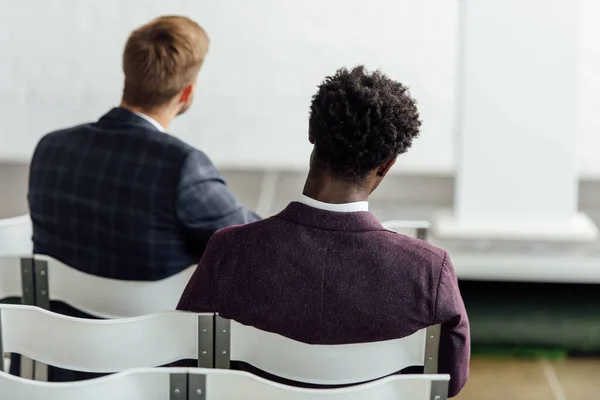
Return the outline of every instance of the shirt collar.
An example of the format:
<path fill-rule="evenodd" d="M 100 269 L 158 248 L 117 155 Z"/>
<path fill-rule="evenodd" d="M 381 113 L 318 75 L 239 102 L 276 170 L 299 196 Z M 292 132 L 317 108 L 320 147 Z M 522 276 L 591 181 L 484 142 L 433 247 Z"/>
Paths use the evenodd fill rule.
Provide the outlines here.
<path fill-rule="evenodd" d="M 156 128 L 160 131 L 164 133 L 165 131 L 164 127 L 157 122 L 157 121 L 150 117 L 144 114 L 134 111 L 132 111 L 133 113 L 149 122 L 150 123 Z"/>
<path fill-rule="evenodd" d="M 369 206 L 367 201 L 362 201 L 349 203 L 339 204 L 334 204 L 322 202 L 311 198 L 305 195 L 301 195 L 300 199 L 297 201 L 303 204 L 311 207 L 327 211 L 338 212 L 364 212 L 369 210 Z"/>

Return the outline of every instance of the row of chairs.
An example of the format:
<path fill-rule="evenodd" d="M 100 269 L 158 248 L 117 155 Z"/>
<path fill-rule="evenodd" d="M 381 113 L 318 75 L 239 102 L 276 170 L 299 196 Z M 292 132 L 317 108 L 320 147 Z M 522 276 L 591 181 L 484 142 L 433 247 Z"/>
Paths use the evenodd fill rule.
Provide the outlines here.
<path fill-rule="evenodd" d="M 204 369 L 192 372 L 205 376 L 204 381 L 215 379 L 232 390 L 232 397 L 213 397 L 227 399 L 239 399 L 243 392 L 237 393 L 239 380 L 255 388 L 250 397 L 247 392 L 245 398 L 272 398 L 277 391 L 286 399 L 304 399 L 316 395 L 332 398 L 344 393 L 366 399 L 366 392 L 388 393 L 387 397 L 374 397 L 384 399 L 446 399 L 449 375 L 406 375 L 344 389 L 326 389 L 310 390 L 277 384 L 240 372 L 216 376 L 209 368 L 228 369 L 231 361 L 242 361 L 270 374 L 302 383 L 329 385 L 348 385 L 380 378 L 411 365 L 425 365 L 425 372 L 435 372 L 437 360 L 433 355 L 437 344 L 435 336 L 437 327 L 418 332 L 406 338 L 382 342 L 331 346 L 317 346 L 302 343 L 210 314 L 198 314 L 174 311 L 131 318 L 108 320 L 92 320 L 69 317 L 31 306 L 1 305 L 0 310 L 0 351 L 16 352 L 48 364 L 79 371 L 112 373 L 131 371 L 109 380 L 93 380 L 86 383 L 73 384 L 69 390 L 92 390 L 100 384 L 119 387 L 121 380 L 137 387 L 139 379 L 132 369 L 164 365 L 183 359 L 197 359 L 198 365 Z M 48 384 L 10 376 L 0 372 L 0 399 L 3 393 L 32 393 L 31 397 L 8 397 L 35 400 L 39 398 L 70 398 L 37 396 L 35 391 L 42 387 L 50 389 L 70 388 L 64 384 Z M 161 374 L 178 374 L 174 370 L 168 369 Z M 174 377 L 168 379 L 172 386 Z M 221 393 L 221 389 L 214 389 L 216 393 Z M 210 390 L 210 384 L 203 391 Z M 166 393 L 164 387 L 159 393 Z"/>
<path fill-rule="evenodd" d="M 199 314 L 176 311 L 157 313 L 139 317 L 104 320 L 91 320 L 64 316 L 38 307 L 17 305 L 0 305 L 0 346 L 5 352 L 18 353 L 44 363 L 76 371 L 103 373 L 114 373 L 133 368 L 155 367 L 186 359 L 196 359 L 198 367 L 229 369 L 231 361 L 241 361 L 275 376 L 303 383 L 326 385 L 347 385 L 377 379 L 411 366 L 423 366 L 426 374 L 437 374 L 437 348 L 439 341 L 439 325 L 424 329 L 404 338 L 378 342 L 340 345 L 312 345 L 300 342 L 211 314 Z"/>
<path fill-rule="evenodd" d="M 321 384 L 347 384 L 381 377 L 410 365 L 424 365 L 426 372 L 436 373 L 438 328 L 434 327 L 397 341 L 337 346 L 312 346 L 226 320 L 214 315 L 199 315 L 175 312 L 146 315 L 157 310 L 172 310 L 193 271 L 193 267 L 176 276 L 157 282 L 125 282 L 106 279 L 82 273 L 46 256 L 24 257 L 22 249 L 6 255 L 6 242 L 0 222 L 0 261 L 0 294 L 0 298 L 21 295 L 25 303 L 48 307 L 50 299 L 61 300 L 92 315 L 103 318 L 135 317 L 118 320 L 104 321 L 77 320 L 36 309 L 19 310 L 11 306 L 0 309 L 0 324 L 5 327 L 0 332 L 0 342 L 6 351 L 17 352 L 52 365 L 88 372 L 115 372 L 141 367 L 155 367 L 182 358 L 196 358 L 200 367 L 228 368 L 231 360 L 244 361 L 274 375 L 301 382 Z M 447 376 L 432 376 L 426 386 L 429 391 L 419 391 L 420 395 L 436 393 L 430 398 L 443 399 L 447 390 Z M 425 239 L 426 226 L 393 220 L 388 229 L 416 229 L 418 237 Z M 399 377 L 381 382 L 386 387 L 410 387 L 413 378 L 422 383 L 423 378 Z M 117 379 L 131 379 L 144 371 L 125 372 Z M 7 380 L 24 383 L 3 373 L 0 377 L 0 389 Z M 42 335 L 27 337 L 26 332 L 46 332 Z M 79 361 L 68 358 L 68 354 L 79 355 Z M 319 390 L 323 397 L 336 394 Z M 169 347 L 176 343 L 181 345 L 178 351 Z M 62 355 L 52 354 L 48 349 L 58 350 Z M 176 373 L 171 369 L 163 373 L 171 375 Z M 160 300 L 149 305 L 147 299 Z M 298 394 L 303 391 L 285 387 Z M 357 386 L 351 393 L 360 393 Z M 66 332 L 78 333 L 76 338 Z M 398 395 L 389 398 L 406 398 Z M 48 327 L 39 326 L 43 321 Z"/>
<path fill-rule="evenodd" d="M 195 270 L 195 265 L 169 278 L 154 282 L 142 281 L 127 281 L 108 279 L 84 273 L 68 266 L 53 258 L 43 255 L 32 255 L 31 230 L 31 222 L 28 216 L 4 220 L 0 220 L 0 303 L 3 299 L 14 298 L 19 299 L 22 304 L 33 305 L 49 309 L 51 301 L 60 301 L 97 318 L 119 318 L 145 315 L 158 311 L 174 310 L 187 283 Z M 47 366 L 22 356 L 20 376 L 35 379 L 46 380 Z"/>
<path fill-rule="evenodd" d="M 153 368 L 151 369 L 135 369 L 85 382 L 55 384 L 42 382 L 33 382 L 0 372 L 0 398 L 14 400 L 104 400 L 108 399 L 117 400 L 316 400 L 320 399 L 329 400 L 445 400 L 449 377 L 442 375 L 409 375 L 388 377 L 371 383 L 339 389 L 308 389 L 292 387 L 269 381 L 244 372 L 225 370 L 215 370 L 196 368 Z"/>

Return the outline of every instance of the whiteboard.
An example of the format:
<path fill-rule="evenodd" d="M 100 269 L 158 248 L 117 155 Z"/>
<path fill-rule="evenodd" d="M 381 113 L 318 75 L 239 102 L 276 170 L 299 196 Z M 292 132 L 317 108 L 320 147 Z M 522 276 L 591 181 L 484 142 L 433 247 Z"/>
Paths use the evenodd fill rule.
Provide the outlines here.
<path fill-rule="evenodd" d="M 79 123 L 95 120 L 119 102 L 122 86 L 121 53 L 130 30 L 161 14 L 184 14 L 204 25 L 211 38 L 211 48 L 200 78 L 194 107 L 171 126 L 171 133 L 205 151 L 221 166 L 302 168 L 307 165 L 310 148 L 306 137 L 310 99 L 322 79 L 340 67 L 364 64 L 371 69 L 378 69 L 408 85 L 419 106 L 423 121 L 422 135 L 397 166 L 405 170 L 446 171 L 452 169 L 454 152 L 454 99 L 456 70 L 457 2 L 444 0 L 94 0 L 0 0 L 0 106 L 2 121 L 0 132 L 0 159 L 27 161 L 40 137 L 49 131 Z"/>

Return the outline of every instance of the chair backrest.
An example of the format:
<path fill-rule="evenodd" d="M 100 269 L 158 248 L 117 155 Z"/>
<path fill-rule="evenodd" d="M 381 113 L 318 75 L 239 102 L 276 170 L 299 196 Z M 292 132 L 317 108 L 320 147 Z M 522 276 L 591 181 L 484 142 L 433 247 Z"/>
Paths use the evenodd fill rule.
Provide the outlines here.
<path fill-rule="evenodd" d="M 32 223 L 29 215 L 22 215 L 22 216 L 0 219 L 0 256 L 31 256 L 33 250 L 32 235 Z"/>
<path fill-rule="evenodd" d="M 0 305 L 0 351 L 18 353 L 43 363 L 72 370 L 87 372 L 108 373 L 117 372 L 132 368 L 141 368 L 161 366 L 182 359 L 199 359 L 199 366 L 212 366 L 212 340 L 213 314 L 198 314 L 174 311 L 138 317 L 109 320 L 94 320 L 74 318 L 54 313 L 37 307 L 14 305 Z"/>
<path fill-rule="evenodd" d="M 20 400 L 99 400 L 116 399 L 139 400 L 187 400 L 187 368 L 154 368 L 146 369 L 131 370 L 109 376 L 82 382 L 62 383 L 53 383 L 34 381 L 12 376 L 6 373 L 0 372 L 0 399 Z"/>
<path fill-rule="evenodd" d="M 449 375 L 400 375 L 389 377 L 369 383 L 338 389 L 310 389 L 300 388 L 279 384 L 241 371 L 190 369 L 189 374 L 188 399 L 193 400 L 312 400 L 319 399 L 342 400 L 447 400 Z"/>
<path fill-rule="evenodd" d="M 231 360 L 245 362 L 270 374 L 298 382 L 327 385 L 348 384 L 358 383 L 380 378 L 393 374 L 409 366 L 424 366 L 426 374 L 437 373 L 437 358 L 440 329 L 439 325 L 424 329 L 404 338 L 378 342 L 337 345 L 313 345 L 300 342 L 217 316 L 215 322 L 215 367 L 228 369 Z"/>
<path fill-rule="evenodd" d="M 195 270 L 195 266 L 190 267 L 180 273 L 159 281 L 128 281 L 104 278 L 82 272 L 70 267 L 51 257 L 35 254 L 36 293 L 37 305 L 43 308 L 49 308 L 49 300 L 58 300 L 66 303 L 81 311 L 100 318 L 120 318 L 140 316 L 158 312 L 175 310 L 182 293 Z"/>

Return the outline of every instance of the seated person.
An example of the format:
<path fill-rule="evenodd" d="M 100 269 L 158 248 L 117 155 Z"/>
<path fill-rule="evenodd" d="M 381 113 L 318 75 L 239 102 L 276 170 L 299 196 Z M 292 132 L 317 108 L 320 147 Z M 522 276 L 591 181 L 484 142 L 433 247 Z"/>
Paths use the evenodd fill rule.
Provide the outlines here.
<path fill-rule="evenodd" d="M 470 347 L 469 323 L 452 264 L 446 252 L 426 242 L 386 230 L 368 210 L 368 197 L 377 187 L 395 162 L 398 155 L 407 151 L 419 133 L 420 123 L 418 110 L 406 87 L 379 72 L 369 73 L 362 66 L 350 70 L 342 69 L 322 83 L 312 100 L 308 138 L 314 146 L 310 161 L 310 168 L 302 196 L 274 217 L 242 226 L 225 228 L 214 234 L 198 267 L 183 294 L 178 306 L 179 310 L 198 312 L 218 312 L 224 317 L 305 343 L 330 345 L 382 341 L 405 337 L 431 325 L 442 324 L 439 352 L 439 372 L 451 374 L 450 395 L 455 396 L 465 384 L 469 369 Z"/>
<path fill-rule="evenodd" d="M 198 75 L 208 50 L 209 40 L 205 31 L 195 22 L 185 17 L 167 16 L 152 20 L 131 33 L 123 53 L 124 86 L 121 105 L 111 110 L 97 121 L 57 131 L 44 136 L 37 146 L 31 162 L 28 199 L 33 223 L 34 252 L 51 256 L 74 268 L 90 274 L 115 279 L 149 281 L 164 279 L 198 263 L 211 235 L 220 228 L 255 221 L 259 216 L 240 205 L 207 155 L 179 139 L 167 133 L 173 120 L 192 106 Z"/>
<path fill-rule="evenodd" d="M 160 280 L 176 274 L 198 263 L 212 234 L 220 228 L 259 220 L 255 213 L 240 205 L 207 155 L 167 132 L 174 118 L 188 110 L 192 103 L 198 75 L 208 50 L 209 40 L 205 31 L 195 22 L 185 17 L 165 16 L 156 19 L 140 27 L 130 35 L 123 53 L 124 86 L 121 105 L 111 110 L 97 121 L 57 131 L 44 136 L 38 144 L 31 162 L 28 199 L 33 225 L 34 253 L 48 255 L 78 270 L 101 277 L 124 280 L 151 281 Z M 50 381 L 71 381 L 96 376 L 50 368 L 49 376 Z M 51 310 L 75 316 L 85 316 L 61 304 L 53 304 Z M 16 373 L 19 363 L 15 360 L 12 371 Z"/>

